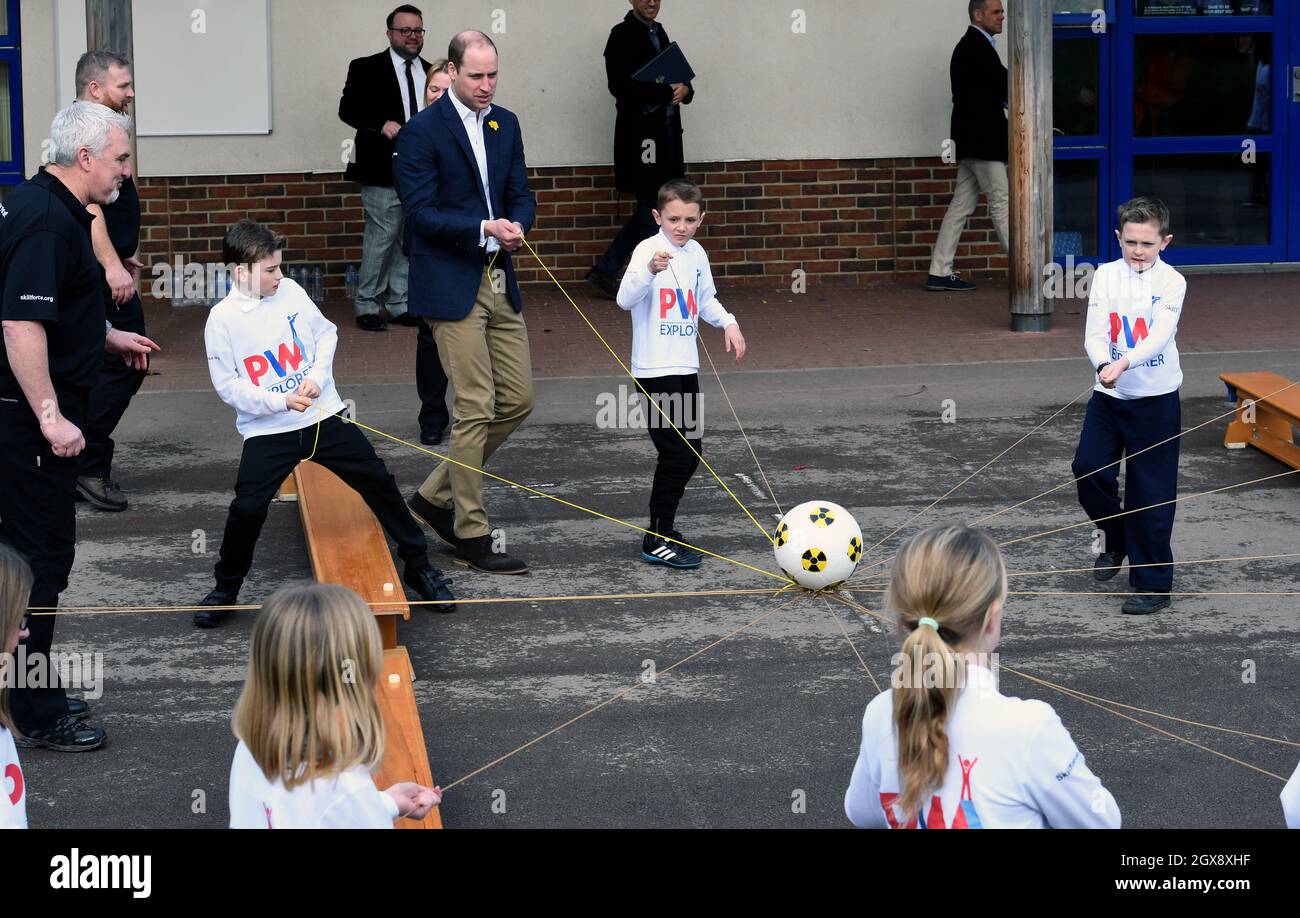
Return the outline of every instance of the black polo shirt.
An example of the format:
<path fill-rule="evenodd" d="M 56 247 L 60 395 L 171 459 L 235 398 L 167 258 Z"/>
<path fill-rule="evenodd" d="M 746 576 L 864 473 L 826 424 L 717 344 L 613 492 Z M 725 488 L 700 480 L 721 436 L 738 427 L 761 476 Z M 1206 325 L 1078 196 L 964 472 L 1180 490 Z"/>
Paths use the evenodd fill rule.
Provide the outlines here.
<path fill-rule="evenodd" d="M 47 333 L 50 378 L 57 392 L 83 397 L 97 382 L 105 344 L 105 305 L 102 293 L 103 272 L 94 254 L 89 231 L 93 217 L 65 185 L 42 168 L 34 177 L 15 188 L 0 204 L 0 321 L 41 321 Z M 5 346 L 0 337 L 0 397 L 21 397 L 21 390 L 11 370 Z"/>

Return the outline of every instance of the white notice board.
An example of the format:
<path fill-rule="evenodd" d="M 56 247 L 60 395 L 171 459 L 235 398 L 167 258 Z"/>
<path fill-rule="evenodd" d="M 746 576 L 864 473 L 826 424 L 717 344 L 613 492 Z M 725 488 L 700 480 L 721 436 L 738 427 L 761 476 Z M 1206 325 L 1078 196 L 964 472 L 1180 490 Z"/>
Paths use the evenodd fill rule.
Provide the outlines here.
<path fill-rule="evenodd" d="M 136 107 L 140 137 L 233 134 L 270 134 L 272 120 L 269 0 L 205 0 L 201 4 L 162 0 L 132 0 L 134 76 L 141 103 Z"/>

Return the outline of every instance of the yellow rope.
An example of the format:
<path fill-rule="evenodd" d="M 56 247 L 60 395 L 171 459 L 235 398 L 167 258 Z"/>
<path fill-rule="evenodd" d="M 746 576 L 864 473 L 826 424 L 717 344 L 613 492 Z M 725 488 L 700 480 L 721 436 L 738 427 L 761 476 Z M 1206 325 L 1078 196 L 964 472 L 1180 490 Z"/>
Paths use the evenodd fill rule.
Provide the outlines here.
<path fill-rule="evenodd" d="M 477 776 L 601 709 L 623 698 L 647 684 L 640 680 L 607 699 L 587 709 L 570 719 L 444 786 L 443 793 Z M 786 608 L 801 597 L 797 596 L 774 608 L 664 669 L 656 671 L 656 680 L 680 666 L 697 658 L 711 649 Z"/>
<path fill-rule="evenodd" d="M 740 566 L 757 573 L 785 582 L 789 580 L 787 576 L 764 570 L 690 544 L 655 533 L 634 524 L 546 493 L 444 455 L 354 420 L 344 419 L 358 427 L 376 435 L 501 482 L 518 489 L 643 533 L 658 535 L 666 540 L 692 549 L 706 555 Z"/>
<path fill-rule="evenodd" d="M 591 594 L 548 596 L 461 599 L 453 600 L 458 605 L 477 605 L 593 601 L 618 601 L 627 600 L 759 595 L 779 596 L 795 584 L 790 584 L 774 592 L 772 588 L 629 593 L 621 594 Z M 32 607 L 27 611 L 33 615 L 158 614 L 205 611 L 259 611 L 262 604 L 239 604 L 222 606 L 196 605 L 142 607 L 98 606 L 63 607 Z M 370 608 L 379 609 L 398 606 L 419 607 L 429 605 L 444 605 L 442 601 L 395 601 L 375 601 L 366 603 Z"/>
<path fill-rule="evenodd" d="M 685 435 L 662 410 L 637 378 L 633 376 L 630 369 L 573 299 L 536 252 L 525 237 L 523 242 L 543 270 L 577 312 L 582 319 L 632 380 L 648 402 L 671 427 L 676 431 L 699 461 L 713 476 L 733 500 L 763 534 L 768 543 L 774 544 L 773 536 L 755 517 L 708 462 L 690 442 Z"/>
<path fill-rule="evenodd" d="M 759 460 L 723 382 L 721 376 L 712 359 L 708 348 L 701 339 L 697 339 L 708 361 L 723 395 L 756 466 L 770 497 L 778 512 L 784 517 L 784 511 L 780 503 L 775 496 L 774 491 Z"/>
<path fill-rule="evenodd" d="M 988 462 L 920 511 L 915 514 L 868 549 L 865 555 L 870 553 L 964 486 L 1053 420 L 1077 402 L 1082 397 L 1093 390 L 1093 384 L 1076 396 L 1050 416 Z"/>
<path fill-rule="evenodd" d="M 977 526 L 989 520 L 1069 486 L 1098 473 L 1119 465 L 1123 462 L 1128 461 L 1145 452 L 1157 448 L 1238 412 L 1238 408 L 1234 408 L 1165 440 L 1128 455 L 1121 459 L 1079 477 L 1065 482 L 1039 494 L 979 519 L 969 525 Z M 1256 404 L 1270 400 L 1275 396 L 1300 384 L 1293 382 L 1255 401 Z"/>
<path fill-rule="evenodd" d="M 818 594 L 827 612 L 834 621 L 843 636 L 848 643 L 863 670 L 871 681 L 877 693 L 881 691 L 880 686 L 871 670 L 869 669 L 841 621 L 831 608 L 829 602 L 824 594 Z"/>
<path fill-rule="evenodd" d="M 1015 675 L 1091 705 L 1118 717 L 1125 719 L 1158 733 L 1233 762 L 1285 783 L 1286 779 L 1239 759 L 1112 709 L 1091 699 L 1100 697 L 1088 695 L 1024 673 L 1000 663 L 999 668 Z M 1116 705 L 1166 719 L 1205 728 L 1285 745 L 1300 745 L 1284 740 L 1190 721 L 1103 699 L 1099 699 Z M 840 601 L 859 611 L 870 615 L 885 623 L 896 625 L 896 621 L 891 620 L 841 595 Z"/>
<path fill-rule="evenodd" d="M 1240 759 L 1151 724 L 1145 722 L 1085 698 L 1071 690 L 1062 688 L 1055 688 L 1060 693 L 1098 708 L 1111 714 L 1144 727 L 1152 731 L 1209 753 L 1259 773 L 1273 778 L 1285 784 L 1287 779 Z M 1038 683 L 1050 688 L 1054 688 L 1051 684 L 1005 666 L 999 666 L 1004 670 L 1029 681 Z"/>
<path fill-rule="evenodd" d="M 1242 556 L 1207 559 L 1174 561 L 1161 563 L 1129 564 L 1129 569 L 1170 566 L 1197 565 L 1243 561 L 1255 561 L 1300 558 L 1300 553 L 1285 553 L 1279 554 L 1256 556 Z M 1125 565 L 1099 568 L 1094 567 L 1051 570 L 1007 572 L 1008 578 L 1015 577 L 1081 573 L 1087 573 L 1097 569 L 1104 570 L 1118 570 Z"/>
<path fill-rule="evenodd" d="M 1180 497 L 1159 503 L 1121 512 L 1095 520 L 1087 520 L 1074 524 L 999 543 L 1000 548 L 1085 526 L 1093 526 L 1100 523 L 1156 508 L 1177 504 L 1185 501 L 1247 486 L 1281 478 L 1300 473 L 1300 469 L 1293 469 L 1286 472 L 1266 476 L 1253 480 Z"/>

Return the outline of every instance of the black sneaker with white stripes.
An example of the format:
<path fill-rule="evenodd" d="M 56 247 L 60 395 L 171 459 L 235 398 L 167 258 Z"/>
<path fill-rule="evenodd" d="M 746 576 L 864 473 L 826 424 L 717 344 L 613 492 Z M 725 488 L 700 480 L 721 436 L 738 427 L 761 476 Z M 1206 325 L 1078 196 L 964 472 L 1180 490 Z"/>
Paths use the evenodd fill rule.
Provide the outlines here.
<path fill-rule="evenodd" d="M 648 533 L 643 538 L 641 558 L 648 563 L 667 566 L 677 569 L 691 569 L 699 567 L 703 563 L 704 557 L 701 553 L 678 543 L 686 541 L 679 531 L 670 531 L 667 537 L 678 541 L 674 542 L 661 536 Z"/>

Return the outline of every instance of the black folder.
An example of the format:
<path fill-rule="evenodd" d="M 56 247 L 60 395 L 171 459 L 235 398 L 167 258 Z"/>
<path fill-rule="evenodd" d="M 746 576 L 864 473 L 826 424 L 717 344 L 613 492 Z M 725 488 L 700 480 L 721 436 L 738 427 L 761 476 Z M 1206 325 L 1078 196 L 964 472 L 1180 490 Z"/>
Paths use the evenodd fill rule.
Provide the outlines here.
<path fill-rule="evenodd" d="M 677 43 L 673 42 L 631 77 L 637 81 L 669 85 L 677 83 L 689 83 L 696 76 Z"/>

